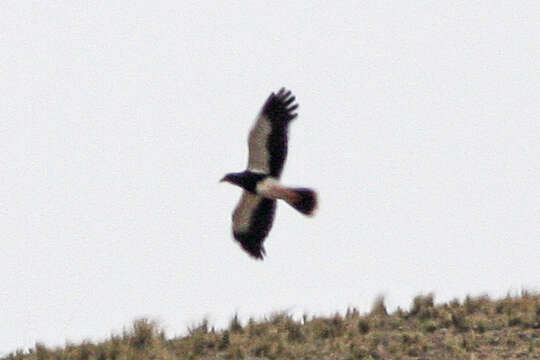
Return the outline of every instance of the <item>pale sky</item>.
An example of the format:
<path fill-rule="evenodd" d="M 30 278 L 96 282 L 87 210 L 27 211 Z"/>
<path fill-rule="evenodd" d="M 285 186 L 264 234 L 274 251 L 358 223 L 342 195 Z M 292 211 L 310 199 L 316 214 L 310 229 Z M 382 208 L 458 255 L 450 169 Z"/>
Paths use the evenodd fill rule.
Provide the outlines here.
<path fill-rule="evenodd" d="M 169 336 L 184 334 L 187 327 L 205 318 L 222 328 L 237 311 L 242 321 L 280 311 L 326 315 L 353 305 L 367 312 L 376 296 L 384 293 L 389 308 L 408 307 L 416 294 L 434 292 L 438 301 L 486 293 L 496 298 L 523 289 L 540 289 L 540 3 L 536 1 L 501 2 L 485 1 L 407 1 L 263 2 L 135 1 L 55 2 L 3 1 L 0 19 L 0 163 L 0 234 L 0 355 L 41 342 L 50 347 L 88 339 L 98 341 L 129 326 L 134 319 L 145 315 L 160 322 Z M 244 170 L 247 162 L 247 133 L 266 96 L 284 86 L 292 90 L 300 105 L 298 117 L 291 126 L 289 155 L 282 179 L 286 184 L 311 186 L 319 191 L 320 205 L 316 217 L 307 219 L 285 204 L 279 204 L 275 224 L 265 244 L 268 256 L 262 263 L 249 258 L 232 239 L 229 219 L 242 191 L 217 181 L 227 172 Z"/>

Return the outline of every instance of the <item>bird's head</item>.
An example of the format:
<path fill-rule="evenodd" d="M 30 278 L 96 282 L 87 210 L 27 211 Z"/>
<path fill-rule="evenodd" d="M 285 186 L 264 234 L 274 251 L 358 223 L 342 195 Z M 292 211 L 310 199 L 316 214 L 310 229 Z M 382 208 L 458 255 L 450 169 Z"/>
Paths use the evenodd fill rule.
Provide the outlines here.
<path fill-rule="evenodd" d="M 241 173 L 228 173 L 219 181 L 222 182 L 228 182 L 232 184 L 237 185 L 241 182 L 240 177 L 241 179 Z"/>

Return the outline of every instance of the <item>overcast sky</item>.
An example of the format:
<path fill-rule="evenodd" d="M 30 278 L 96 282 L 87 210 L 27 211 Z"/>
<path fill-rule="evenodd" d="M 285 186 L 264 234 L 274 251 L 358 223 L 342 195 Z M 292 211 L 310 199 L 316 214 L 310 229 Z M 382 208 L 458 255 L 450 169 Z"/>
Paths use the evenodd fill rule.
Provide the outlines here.
<path fill-rule="evenodd" d="M 73 341 L 104 339 L 143 315 L 159 321 L 171 337 L 206 317 L 216 326 L 225 326 L 236 311 L 243 320 L 286 309 L 294 313 L 329 314 L 353 305 L 367 312 L 376 296 L 384 293 L 389 308 L 408 307 L 416 294 L 434 292 L 438 301 L 486 293 L 494 297 L 540 287 L 540 4 L 536 1 L 499 2 L 487 1 L 409 1 L 264 2 L 134 1 L 57 2 L 3 1 L 0 19 L 0 229 L 0 354 L 31 346 L 38 340 L 51 347 Z M 298 117 L 291 126 L 289 155 L 282 179 L 287 184 L 312 186 L 320 192 L 320 208 L 315 218 L 305 218 L 285 204 L 279 204 L 274 228 L 266 242 L 267 257 L 262 263 L 249 258 L 232 239 L 229 219 L 242 191 L 217 181 L 227 172 L 243 170 L 247 162 L 247 133 L 266 96 L 284 85 L 293 91 L 300 105 Z"/>

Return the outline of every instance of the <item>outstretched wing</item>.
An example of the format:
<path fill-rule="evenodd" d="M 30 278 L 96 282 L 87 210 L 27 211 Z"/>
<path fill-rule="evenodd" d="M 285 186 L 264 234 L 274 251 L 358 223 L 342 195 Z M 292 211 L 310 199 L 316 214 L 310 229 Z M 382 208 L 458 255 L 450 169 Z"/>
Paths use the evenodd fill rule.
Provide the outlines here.
<path fill-rule="evenodd" d="M 263 245 L 263 241 L 271 229 L 275 212 L 276 201 L 269 199 L 244 191 L 240 200 L 233 213 L 233 236 L 241 245 L 243 249 L 255 258 L 262 259 L 265 252 Z"/>
<path fill-rule="evenodd" d="M 276 94 L 272 93 L 267 100 L 258 116 L 255 124 L 250 132 L 248 140 L 249 150 L 248 169 L 252 171 L 265 173 L 277 178 L 280 177 L 287 155 L 287 134 L 289 122 L 294 119 L 297 115 L 294 111 L 298 108 L 298 104 L 294 104 L 295 97 L 283 88 Z"/>

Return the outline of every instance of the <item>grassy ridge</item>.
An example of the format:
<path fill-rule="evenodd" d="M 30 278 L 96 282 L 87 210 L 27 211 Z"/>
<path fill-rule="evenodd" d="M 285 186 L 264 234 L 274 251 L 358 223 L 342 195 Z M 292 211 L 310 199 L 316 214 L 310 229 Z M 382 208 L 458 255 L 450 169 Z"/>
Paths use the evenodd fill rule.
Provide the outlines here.
<path fill-rule="evenodd" d="M 540 359 L 540 295 L 523 292 L 520 296 L 494 300 L 487 297 L 468 297 L 462 302 L 455 300 L 448 303 L 436 305 L 432 295 L 417 296 L 407 311 L 398 308 L 394 313 L 388 314 L 383 297 L 376 300 L 370 313 L 361 315 L 355 308 L 347 309 L 346 314 L 336 314 L 330 317 L 312 317 L 304 316 L 302 320 L 296 320 L 287 313 L 276 313 L 260 321 L 250 320 L 242 324 L 237 316 L 233 317 L 227 329 L 216 330 L 205 320 L 195 327 L 188 329 L 189 335 L 169 340 L 154 322 L 144 319 L 136 320 L 130 329 L 101 343 L 84 342 L 76 345 L 68 344 L 62 348 L 50 349 L 39 343 L 32 349 L 12 353 L 1 360 L 135 360 L 154 359 L 158 360 L 183 359 L 421 359 Z"/>

